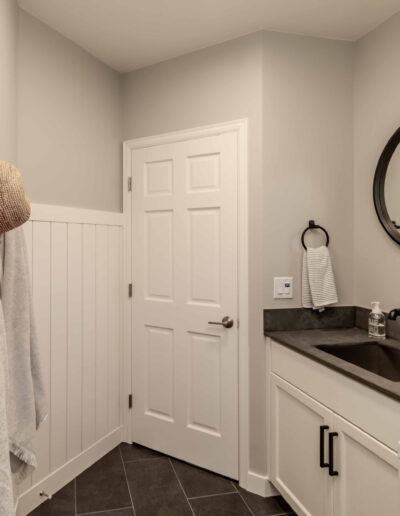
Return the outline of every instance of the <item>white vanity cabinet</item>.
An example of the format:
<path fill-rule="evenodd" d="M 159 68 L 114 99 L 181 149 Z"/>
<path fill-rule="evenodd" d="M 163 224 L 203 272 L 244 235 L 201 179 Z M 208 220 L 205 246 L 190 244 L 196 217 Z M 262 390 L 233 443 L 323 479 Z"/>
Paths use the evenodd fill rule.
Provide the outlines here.
<path fill-rule="evenodd" d="M 333 516 L 389 516 L 400 515 L 399 459 L 397 454 L 369 435 L 339 416 L 334 415 L 333 428 L 338 435 L 335 445 L 336 452 L 335 457 L 335 466 L 339 474 L 332 482 L 333 496 Z"/>
<path fill-rule="evenodd" d="M 330 514 L 331 500 L 332 496 L 329 479 L 325 470 L 319 467 L 319 429 L 331 426 L 332 413 L 323 406 L 288 383 L 272 374 L 271 382 L 272 404 L 272 433 L 272 478 L 277 487 L 296 511 L 305 514 L 319 516 Z"/>
<path fill-rule="evenodd" d="M 400 516 L 400 488 L 398 440 L 396 446 L 391 438 L 394 430 L 400 440 L 400 404 L 299 354 L 276 343 L 271 343 L 270 395 L 271 401 L 270 419 L 271 480 L 299 515 L 317 516 Z M 385 432 L 379 435 L 380 441 L 374 434 L 377 417 L 381 417 L 380 425 L 395 424 L 385 439 Z M 366 396 L 365 403 L 357 403 L 359 396 Z M 397 408 L 394 420 L 388 410 Z M 371 399 L 370 412 L 366 411 L 369 395 Z M 353 396 L 352 387 L 357 390 L 357 396 Z"/>

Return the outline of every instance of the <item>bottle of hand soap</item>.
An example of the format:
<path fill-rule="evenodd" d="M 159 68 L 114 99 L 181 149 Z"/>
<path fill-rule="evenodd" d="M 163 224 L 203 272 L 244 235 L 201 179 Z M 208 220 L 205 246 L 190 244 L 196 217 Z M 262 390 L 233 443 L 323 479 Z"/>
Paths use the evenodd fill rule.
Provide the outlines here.
<path fill-rule="evenodd" d="M 385 339 L 386 335 L 386 323 L 385 316 L 382 311 L 380 307 L 380 302 L 371 302 L 372 310 L 370 313 L 368 321 L 369 337 L 377 339 Z"/>

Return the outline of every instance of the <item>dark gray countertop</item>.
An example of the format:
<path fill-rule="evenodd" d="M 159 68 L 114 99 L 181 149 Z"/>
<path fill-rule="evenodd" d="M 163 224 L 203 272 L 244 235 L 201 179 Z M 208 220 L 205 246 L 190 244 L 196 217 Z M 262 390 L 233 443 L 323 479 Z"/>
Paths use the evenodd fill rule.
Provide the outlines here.
<path fill-rule="evenodd" d="M 301 354 L 326 366 L 394 399 L 400 401 L 400 382 L 396 382 L 389 380 L 360 367 L 325 352 L 315 347 L 316 345 L 332 344 L 343 345 L 364 343 L 370 341 L 367 331 L 354 327 L 355 328 L 337 329 L 320 329 L 285 331 L 266 331 L 265 335 L 269 337 L 273 340 Z M 381 343 L 387 346 L 393 347 L 400 351 L 400 341 L 391 338 L 387 338 Z"/>

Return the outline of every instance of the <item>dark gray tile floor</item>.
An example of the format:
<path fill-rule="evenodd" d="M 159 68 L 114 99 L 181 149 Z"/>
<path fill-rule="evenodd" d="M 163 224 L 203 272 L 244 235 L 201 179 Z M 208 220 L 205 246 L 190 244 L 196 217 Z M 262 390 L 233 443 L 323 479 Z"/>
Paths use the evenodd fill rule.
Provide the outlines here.
<path fill-rule="evenodd" d="M 241 489 L 236 482 L 140 446 L 136 445 L 121 444 L 62 489 L 49 501 L 44 503 L 30 514 L 34 516 L 75 516 L 80 515 L 103 516 L 261 516 L 296 515 L 280 495 L 264 499 Z"/>

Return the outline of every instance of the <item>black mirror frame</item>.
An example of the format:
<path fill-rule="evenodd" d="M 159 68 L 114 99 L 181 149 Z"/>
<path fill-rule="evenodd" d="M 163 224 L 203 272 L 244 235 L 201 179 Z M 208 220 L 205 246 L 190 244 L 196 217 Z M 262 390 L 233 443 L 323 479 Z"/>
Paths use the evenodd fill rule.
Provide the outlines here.
<path fill-rule="evenodd" d="M 392 157 L 396 149 L 400 143 L 400 126 L 389 140 L 384 149 L 378 162 L 374 178 L 373 191 L 373 196 L 375 208 L 377 214 L 380 222 L 384 229 L 388 234 L 396 243 L 400 244 L 400 232 L 390 217 L 386 205 L 384 189 L 387 171 Z"/>

